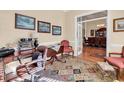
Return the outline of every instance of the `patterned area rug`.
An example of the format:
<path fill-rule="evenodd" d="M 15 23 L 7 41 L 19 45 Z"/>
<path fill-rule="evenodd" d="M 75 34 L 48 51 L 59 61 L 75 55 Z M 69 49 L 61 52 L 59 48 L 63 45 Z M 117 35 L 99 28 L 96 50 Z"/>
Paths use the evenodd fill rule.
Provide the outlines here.
<path fill-rule="evenodd" d="M 67 82 L 110 82 L 114 80 L 112 78 L 108 76 L 108 77 L 103 78 L 103 74 L 100 72 L 95 63 L 89 62 L 82 62 L 82 60 L 77 59 L 79 60 L 77 60 L 76 58 L 70 58 L 66 60 L 68 62 L 64 63 L 58 62 L 54 62 L 53 65 L 47 65 L 46 70 L 46 72 L 45 70 L 43 76 L 57 80 Z"/>
<path fill-rule="evenodd" d="M 86 62 L 80 59 L 69 57 L 71 58 L 66 58 L 66 63 L 59 62 L 57 61 L 52 64 L 52 65 L 50 64 L 46 66 L 46 70 L 42 70 L 42 71 L 38 73 L 42 76 L 41 77 L 38 81 L 39 82 L 109 82 L 113 81 L 113 77 L 112 79 L 111 76 L 103 77 L 103 75 L 101 71 L 100 71 L 96 65 L 96 63 L 92 62 Z"/>

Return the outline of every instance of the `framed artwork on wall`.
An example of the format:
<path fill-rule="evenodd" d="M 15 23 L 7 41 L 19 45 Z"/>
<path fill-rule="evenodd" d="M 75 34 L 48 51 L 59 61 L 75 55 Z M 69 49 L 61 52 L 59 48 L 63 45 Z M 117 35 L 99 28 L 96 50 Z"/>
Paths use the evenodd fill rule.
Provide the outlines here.
<path fill-rule="evenodd" d="M 38 29 L 37 27 L 38 31 L 38 32 L 43 33 L 50 33 L 51 31 L 51 23 L 42 21 L 38 21 Z"/>
<path fill-rule="evenodd" d="M 17 14 L 16 12 L 15 17 L 15 28 L 20 29 L 34 30 L 35 30 L 35 18 L 27 16 L 21 14 Z"/>
<path fill-rule="evenodd" d="M 114 19 L 113 22 L 113 31 L 116 32 L 123 32 L 124 30 L 124 18 L 116 18 L 118 19 Z"/>
<path fill-rule="evenodd" d="M 94 29 L 90 30 L 90 36 L 94 36 L 94 30 L 92 30 Z"/>
<path fill-rule="evenodd" d="M 61 26 L 57 26 L 53 25 L 52 28 L 52 35 L 61 35 L 61 30 L 62 30 Z"/>

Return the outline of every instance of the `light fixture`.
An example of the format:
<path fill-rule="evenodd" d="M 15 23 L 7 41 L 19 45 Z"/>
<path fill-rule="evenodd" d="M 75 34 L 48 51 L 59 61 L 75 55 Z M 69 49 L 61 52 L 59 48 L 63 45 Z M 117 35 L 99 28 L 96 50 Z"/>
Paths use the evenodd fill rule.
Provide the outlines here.
<path fill-rule="evenodd" d="M 99 24 L 98 23 L 97 28 L 100 28 L 105 27 L 105 24 Z"/>

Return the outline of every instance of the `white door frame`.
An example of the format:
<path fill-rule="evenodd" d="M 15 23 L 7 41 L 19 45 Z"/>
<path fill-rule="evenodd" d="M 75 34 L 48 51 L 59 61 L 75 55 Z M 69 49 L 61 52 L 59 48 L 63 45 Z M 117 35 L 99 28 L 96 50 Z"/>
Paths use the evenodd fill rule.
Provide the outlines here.
<path fill-rule="evenodd" d="M 79 38 L 82 37 L 82 23 L 80 22 L 77 23 L 77 27 L 79 27 L 77 28 L 77 36 L 76 35 L 77 43 L 76 44 L 78 48 L 80 48 L 80 51 L 76 48 L 77 49 L 77 55 L 79 55 L 82 54 L 82 49 L 83 49 L 82 47 L 84 47 L 82 46 L 82 38 L 81 38 L 81 40 L 77 38 Z M 78 32 L 80 30 L 80 32 Z M 79 44 L 79 43 L 81 43 Z M 79 28 L 80 28 L 80 29 Z M 80 44 L 81 44 L 81 45 Z"/>
<path fill-rule="evenodd" d="M 75 21 L 75 56 L 78 56 L 77 49 L 77 35 L 78 28 L 77 24 L 78 26 L 77 18 L 79 17 L 88 15 L 93 14 L 99 12 L 103 12 L 101 11 L 94 11 L 96 12 L 92 12 L 83 14 L 77 16 L 76 15 L 74 19 Z M 109 36 L 110 34 L 108 30 L 109 26 L 108 25 L 109 22 L 108 17 L 108 10 L 107 12 L 107 16 L 106 17 L 96 18 L 89 20 L 88 19 L 87 22 L 93 20 L 91 21 L 96 20 L 106 18 L 106 23 L 107 21 L 106 25 L 107 23 L 106 29 L 107 27 L 106 34 L 106 47 L 107 45 L 106 50 L 106 56 L 108 56 L 108 54 L 109 50 L 108 52 L 110 39 Z M 86 21 L 81 21 L 83 22 L 79 22 L 81 23 L 86 22 Z"/>

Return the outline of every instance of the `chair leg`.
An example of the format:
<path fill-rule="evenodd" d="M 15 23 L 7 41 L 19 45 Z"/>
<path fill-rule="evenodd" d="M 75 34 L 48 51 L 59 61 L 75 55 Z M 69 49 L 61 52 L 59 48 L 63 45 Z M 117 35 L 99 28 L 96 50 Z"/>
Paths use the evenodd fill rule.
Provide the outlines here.
<path fill-rule="evenodd" d="M 72 59 L 74 56 L 74 51 L 72 51 Z"/>
<path fill-rule="evenodd" d="M 63 53 L 61 53 L 61 57 L 63 58 Z"/>
<path fill-rule="evenodd" d="M 51 64 L 52 65 L 54 61 L 54 57 L 53 56 L 50 62 Z"/>
<path fill-rule="evenodd" d="M 119 73 L 119 69 L 116 69 L 116 79 L 119 80 L 120 78 Z"/>
<path fill-rule="evenodd" d="M 123 72 L 123 69 L 120 69 L 119 73 L 120 71 L 119 75 L 121 79 L 121 77 Z"/>
<path fill-rule="evenodd" d="M 122 75 L 123 69 L 118 69 L 116 70 L 117 76 L 117 80 L 121 80 L 120 79 Z"/>

